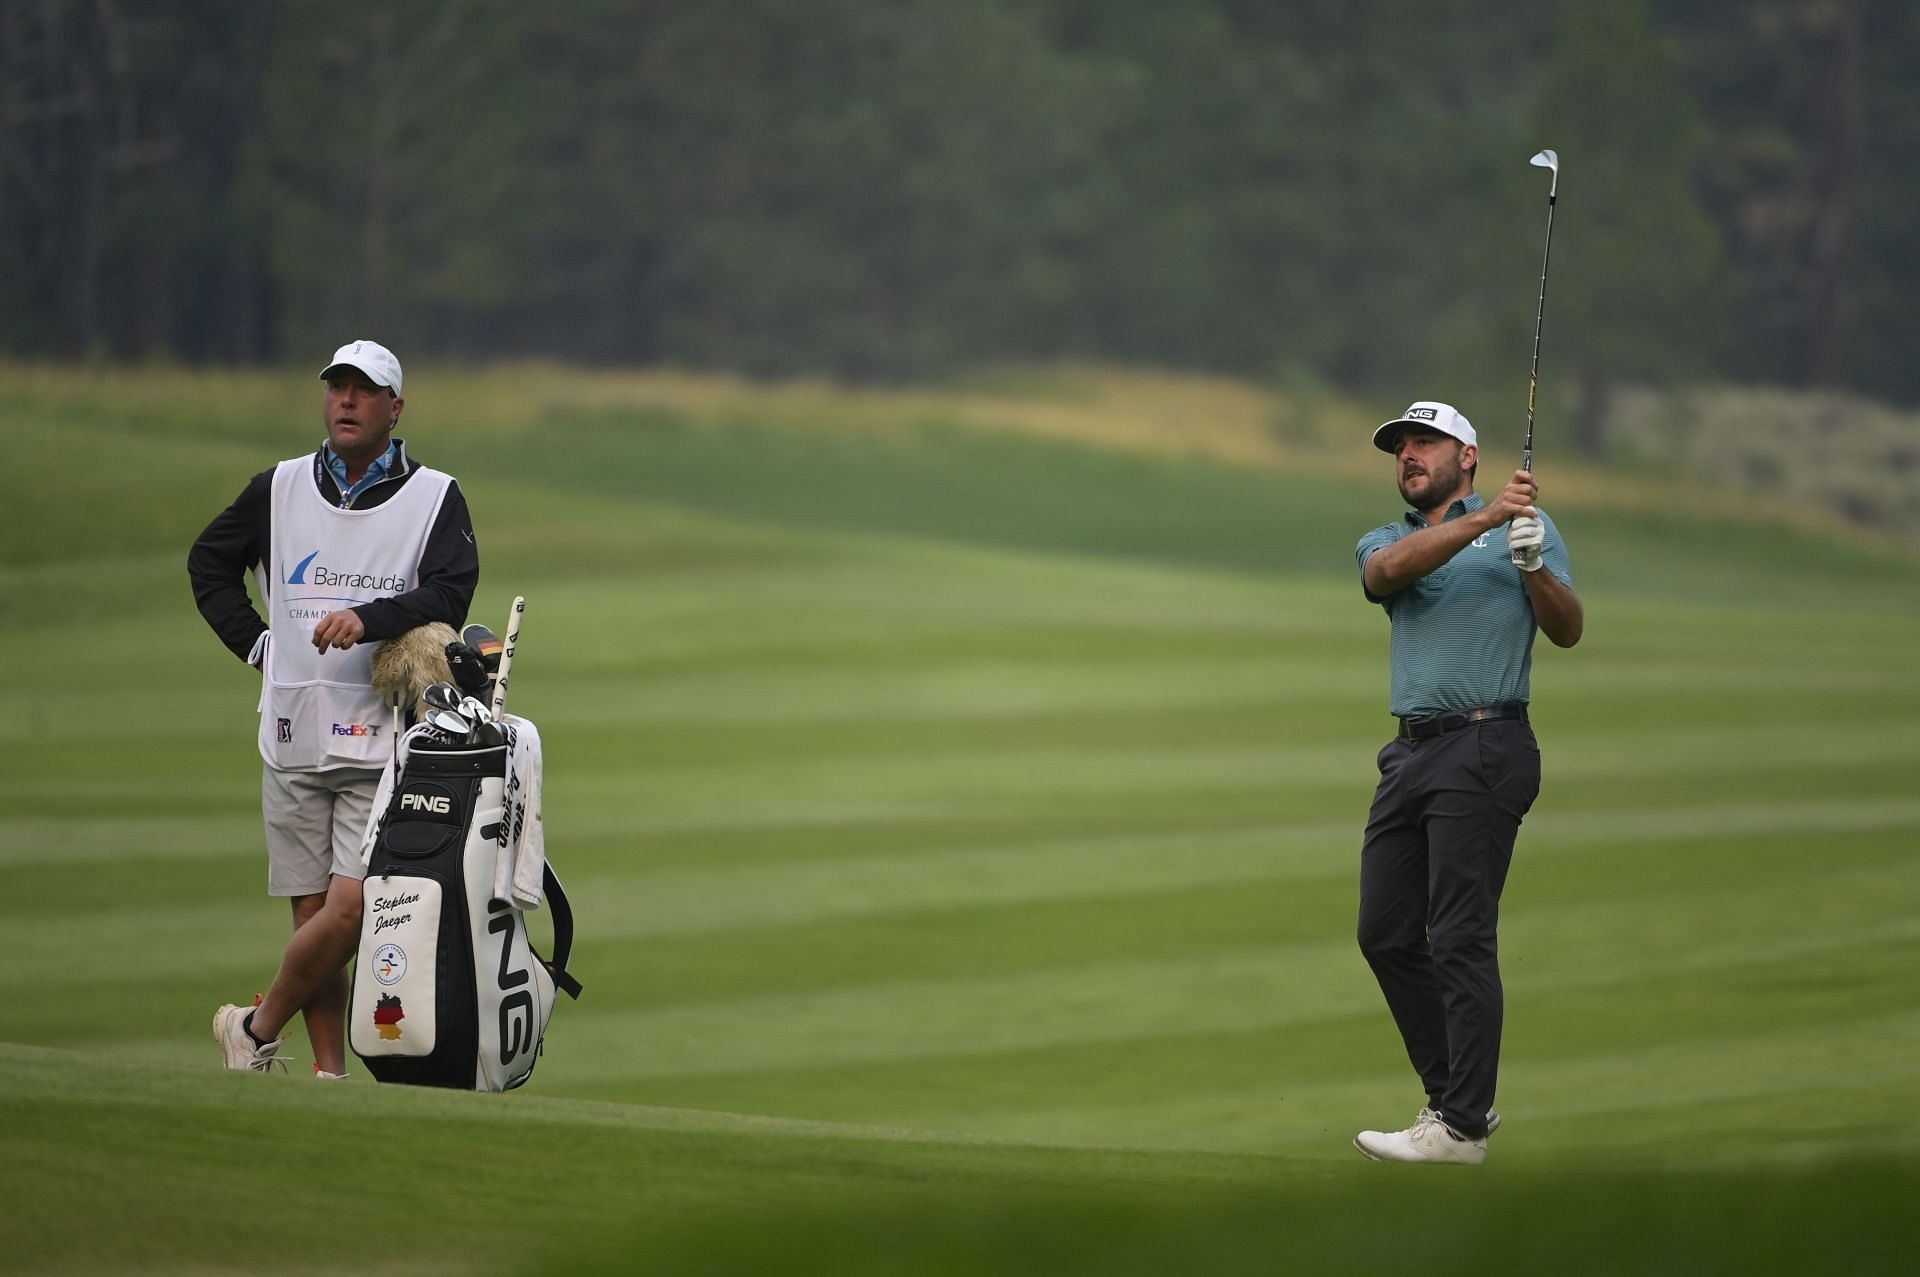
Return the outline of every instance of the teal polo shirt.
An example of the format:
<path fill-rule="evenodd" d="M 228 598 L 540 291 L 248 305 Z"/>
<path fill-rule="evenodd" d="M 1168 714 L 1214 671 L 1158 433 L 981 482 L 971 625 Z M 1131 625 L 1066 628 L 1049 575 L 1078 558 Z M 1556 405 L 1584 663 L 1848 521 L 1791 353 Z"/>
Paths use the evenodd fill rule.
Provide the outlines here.
<path fill-rule="evenodd" d="M 1503 702 L 1530 700 L 1531 651 L 1537 627 L 1519 569 L 1512 565 L 1505 526 L 1481 536 L 1433 572 L 1384 599 L 1367 596 L 1384 608 L 1391 622 L 1391 714 L 1412 717 Z M 1362 573 L 1370 554 L 1428 526 L 1417 512 L 1408 510 L 1400 521 L 1373 530 L 1360 539 L 1356 553 Z M 1545 530 L 1544 568 L 1572 589 L 1569 557 L 1552 518 L 1540 511 Z M 1443 520 L 1450 521 L 1486 505 L 1475 492 L 1449 506 Z"/>

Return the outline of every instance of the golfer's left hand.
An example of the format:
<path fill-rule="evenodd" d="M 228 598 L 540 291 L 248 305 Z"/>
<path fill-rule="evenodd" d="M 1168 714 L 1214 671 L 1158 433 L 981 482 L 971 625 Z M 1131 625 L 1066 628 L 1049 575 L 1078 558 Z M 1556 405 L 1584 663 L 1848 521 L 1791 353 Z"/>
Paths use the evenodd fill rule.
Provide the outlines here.
<path fill-rule="evenodd" d="M 1524 572 L 1536 572 L 1542 567 L 1545 535 L 1544 524 L 1539 518 L 1523 515 L 1512 520 L 1508 527 L 1507 544 L 1517 567 Z"/>
<path fill-rule="evenodd" d="M 330 613 L 317 623 L 313 632 L 313 642 L 319 652 L 324 653 L 331 647 L 345 651 L 353 646 L 364 636 L 364 624 L 355 611 L 347 609 Z"/>

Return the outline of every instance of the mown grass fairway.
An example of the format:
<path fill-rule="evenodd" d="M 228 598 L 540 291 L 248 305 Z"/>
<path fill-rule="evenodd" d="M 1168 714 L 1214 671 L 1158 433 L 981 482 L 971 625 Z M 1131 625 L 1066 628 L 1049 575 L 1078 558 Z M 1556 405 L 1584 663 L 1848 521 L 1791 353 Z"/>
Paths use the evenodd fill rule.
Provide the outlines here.
<path fill-rule="evenodd" d="M 514 700 L 546 737 L 549 847 L 578 904 L 585 999 L 558 1008 L 546 1057 L 526 1091 L 489 1098 L 220 1074 L 206 1024 L 215 1005 L 265 987 L 288 923 L 263 893 L 252 680 L 194 614 L 182 563 L 192 535 L 257 470 L 318 441 L 307 377 L 214 379 L 187 416 L 166 373 L 117 381 L 2 369 L 29 478 L 0 546 L 8 675 L 0 694 L 0 916 L 13 958 L 0 1010 L 0 1251 L 19 1272 L 1214 1271 L 1896 1271 L 1920 1164 L 1907 1108 L 1920 1075 L 1920 670 L 1920 567 L 1910 555 L 1686 508 L 1623 514 L 1607 476 L 1542 474 L 1590 615 L 1581 648 L 1537 651 L 1533 689 L 1547 782 L 1518 849 L 1502 926 L 1509 1029 L 1493 1160 L 1477 1175 L 1372 1166 L 1348 1147 L 1356 1128 L 1408 1121 L 1421 1097 L 1352 935 L 1358 831 L 1386 731 L 1386 623 L 1353 584 L 1353 541 L 1398 512 L 1386 472 L 1360 479 L 1366 443 L 1317 461 L 1184 459 L 1118 430 L 1114 448 L 987 428 L 932 396 L 908 417 L 835 429 L 830 397 L 799 413 L 770 398 L 585 404 L 600 383 L 518 423 L 446 412 L 430 372 L 410 380 L 409 445 L 469 489 L 486 567 L 476 618 L 499 624 L 514 593 L 530 598 Z"/>

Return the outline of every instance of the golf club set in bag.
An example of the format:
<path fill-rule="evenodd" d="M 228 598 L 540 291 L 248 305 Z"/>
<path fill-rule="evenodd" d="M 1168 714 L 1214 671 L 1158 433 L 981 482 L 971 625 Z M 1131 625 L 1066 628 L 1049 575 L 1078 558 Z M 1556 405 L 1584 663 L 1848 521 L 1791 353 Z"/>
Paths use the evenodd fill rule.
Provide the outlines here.
<path fill-rule="evenodd" d="M 485 1091 L 511 1090 L 527 1081 L 540 1053 L 559 989 L 577 999 L 582 988 L 569 972 L 574 917 L 561 883 L 545 860 L 540 811 L 538 733 L 527 720 L 505 716 L 504 707 L 525 601 L 516 597 L 504 642 L 477 624 L 449 643 L 447 626 L 425 627 L 397 643 L 385 670 L 377 655 L 375 681 L 396 709 L 410 703 L 415 724 L 396 736 L 395 760 L 382 784 L 368 841 L 361 936 L 354 966 L 348 1041 L 378 1081 Z M 544 901 L 553 919 L 554 955 L 543 960 L 530 943 L 526 917 Z M 419 682 L 435 672 L 451 673 L 454 681 Z"/>

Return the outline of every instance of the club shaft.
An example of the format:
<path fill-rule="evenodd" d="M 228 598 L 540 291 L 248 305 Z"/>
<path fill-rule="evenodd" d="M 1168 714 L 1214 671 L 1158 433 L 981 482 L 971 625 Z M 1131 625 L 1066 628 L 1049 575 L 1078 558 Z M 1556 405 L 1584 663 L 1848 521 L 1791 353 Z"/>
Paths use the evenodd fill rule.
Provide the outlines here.
<path fill-rule="evenodd" d="M 1528 391 L 1526 435 L 1523 452 L 1523 469 L 1530 472 L 1532 467 L 1532 447 L 1540 356 L 1553 224 L 1557 193 L 1550 192 L 1541 278 Z M 1557 173 L 1554 181 L 1557 187 Z"/>

